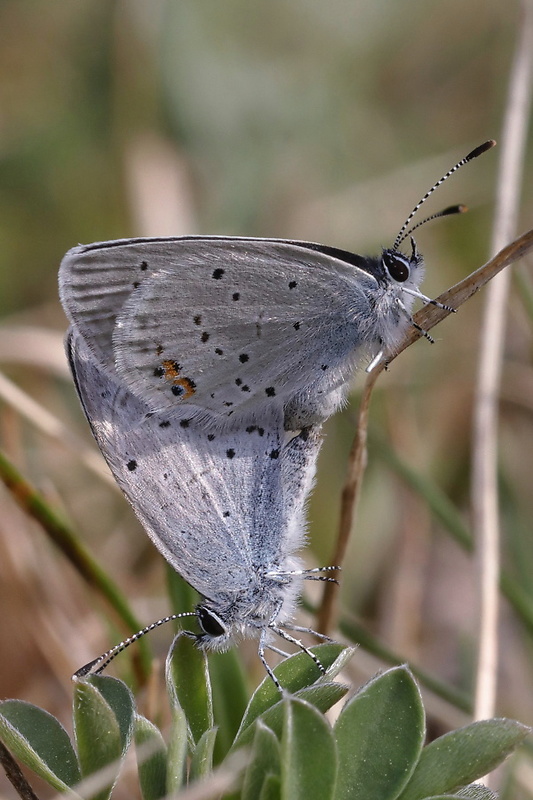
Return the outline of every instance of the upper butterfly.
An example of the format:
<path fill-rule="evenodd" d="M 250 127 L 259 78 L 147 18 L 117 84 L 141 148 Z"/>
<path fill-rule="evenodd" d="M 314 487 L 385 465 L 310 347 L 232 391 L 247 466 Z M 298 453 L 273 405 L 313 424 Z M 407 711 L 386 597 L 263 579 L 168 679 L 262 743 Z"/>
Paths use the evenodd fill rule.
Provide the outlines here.
<path fill-rule="evenodd" d="M 154 411 L 175 412 L 177 417 L 196 418 L 215 427 L 232 427 L 265 420 L 283 408 L 286 429 L 293 430 L 323 421 L 343 402 L 353 370 L 362 363 L 375 363 L 395 350 L 412 318 L 410 311 L 415 298 L 432 302 L 418 290 L 423 277 L 423 262 L 412 236 L 409 256 L 398 250 L 402 242 L 419 226 L 430 219 L 464 210 L 461 206 L 450 207 L 408 229 L 413 216 L 433 191 L 456 170 L 493 146 L 492 139 L 469 153 L 432 187 L 411 212 L 392 246 L 376 257 L 366 257 L 316 243 L 271 239 L 199 236 L 118 240 L 75 247 L 66 254 L 60 267 L 60 297 L 68 317 L 101 365 L 115 371 L 128 388 Z"/>

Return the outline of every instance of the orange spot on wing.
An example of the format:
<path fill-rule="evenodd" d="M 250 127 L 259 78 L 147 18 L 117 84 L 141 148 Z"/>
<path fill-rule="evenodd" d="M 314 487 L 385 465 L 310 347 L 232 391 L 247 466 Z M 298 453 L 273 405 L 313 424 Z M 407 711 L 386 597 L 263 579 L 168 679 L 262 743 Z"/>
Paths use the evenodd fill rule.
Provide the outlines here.
<path fill-rule="evenodd" d="M 180 399 L 186 400 L 195 394 L 196 390 L 196 384 L 189 378 L 186 377 L 175 380 L 173 383 L 173 385 L 182 387 L 184 389 L 184 393 Z"/>

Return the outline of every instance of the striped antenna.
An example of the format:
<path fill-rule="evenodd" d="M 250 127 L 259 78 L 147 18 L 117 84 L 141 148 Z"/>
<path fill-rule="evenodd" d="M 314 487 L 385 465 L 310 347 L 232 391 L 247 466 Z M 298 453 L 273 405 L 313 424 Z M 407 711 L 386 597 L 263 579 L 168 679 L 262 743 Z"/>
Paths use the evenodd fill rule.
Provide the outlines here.
<path fill-rule="evenodd" d="M 152 623 L 123 641 L 116 645 L 108 651 L 82 667 L 73 674 L 73 680 L 80 679 L 89 675 L 97 675 L 101 673 L 116 656 L 143 636 L 158 627 L 169 622 L 186 617 L 197 616 L 197 612 L 183 612 L 185 613 L 173 614 Z"/>
<path fill-rule="evenodd" d="M 397 236 L 392 249 L 396 250 L 404 239 L 415 229 L 407 230 L 411 221 L 420 208 L 435 190 L 454 173 L 460 168 L 493 147 L 497 143 L 491 139 L 474 149 L 457 163 L 431 187 L 415 206 L 407 218 L 400 230 Z M 458 213 L 447 208 L 446 212 L 432 216 L 415 226 L 418 227 L 430 219 L 452 213 Z M 451 208 L 460 208 L 456 206 Z"/>

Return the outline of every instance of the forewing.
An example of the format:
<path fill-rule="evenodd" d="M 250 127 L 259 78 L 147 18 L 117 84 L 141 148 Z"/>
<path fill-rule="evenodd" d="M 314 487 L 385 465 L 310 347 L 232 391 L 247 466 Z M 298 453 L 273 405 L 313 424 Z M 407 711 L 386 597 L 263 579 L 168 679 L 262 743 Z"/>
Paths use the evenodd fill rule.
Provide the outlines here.
<path fill-rule="evenodd" d="M 79 334 L 71 329 L 68 336 L 67 349 L 78 392 L 98 444 L 116 479 L 153 542 L 173 567 L 207 599 L 246 589 L 253 565 L 278 562 L 285 533 L 284 499 L 281 488 L 281 418 L 278 428 L 245 430 L 235 433 L 211 433 L 191 422 L 149 413 L 146 406 L 98 367 Z"/>
<path fill-rule="evenodd" d="M 113 341 L 117 370 L 130 389 L 156 409 L 174 409 L 182 403 L 192 403 L 217 415 L 233 415 L 251 408 L 259 420 L 267 406 L 284 402 L 303 387 L 320 383 L 335 386 L 348 356 L 360 345 L 370 312 L 367 288 L 376 283 L 370 275 L 352 265 L 294 243 L 272 240 L 216 239 L 176 240 L 172 256 L 163 268 L 154 268 L 149 260 L 146 277 L 124 303 L 118 316 Z"/>

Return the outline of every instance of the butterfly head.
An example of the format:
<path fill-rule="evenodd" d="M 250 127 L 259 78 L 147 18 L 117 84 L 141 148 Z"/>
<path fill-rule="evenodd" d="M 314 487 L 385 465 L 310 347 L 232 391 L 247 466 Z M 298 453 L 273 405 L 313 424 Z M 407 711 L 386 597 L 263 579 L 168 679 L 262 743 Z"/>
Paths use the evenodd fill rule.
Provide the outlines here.
<path fill-rule="evenodd" d="M 411 254 L 407 255 L 394 248 L 384 249 L 381 256 L 381 263 L 385 274 L 388 279 L 394 283 L 401 284 L 415 283 L 416 285 L 420 282 L 421 276 L 419 272 L 423 264 L 423 259 L 419 252 L 414 238 L 410 236 L 411 244 Z"/>

